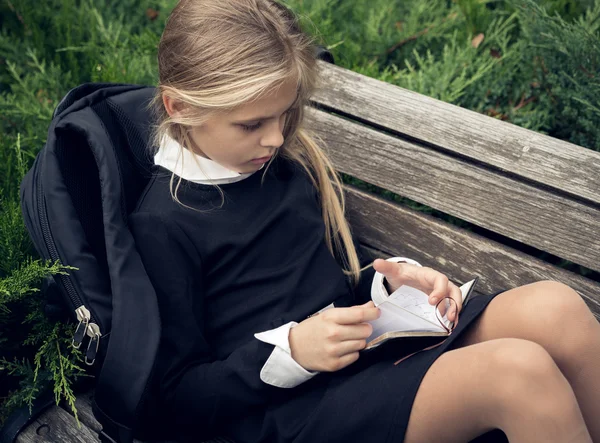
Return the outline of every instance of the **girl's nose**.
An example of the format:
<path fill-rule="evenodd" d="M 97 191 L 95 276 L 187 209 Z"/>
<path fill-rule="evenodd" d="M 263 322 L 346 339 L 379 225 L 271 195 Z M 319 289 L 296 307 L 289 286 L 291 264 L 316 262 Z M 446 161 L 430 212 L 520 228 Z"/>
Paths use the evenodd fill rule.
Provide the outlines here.
<path fill-rule="evenodd" d="M 284 141 L 284 137 L 282 131 L 282 129 L 279 124 L 277 123 L 269 125 L 268 130 L 264 134 L 261 140 L 261 145 L 265 147 L 271 147 L 278 148 L 282 145 Z"/>

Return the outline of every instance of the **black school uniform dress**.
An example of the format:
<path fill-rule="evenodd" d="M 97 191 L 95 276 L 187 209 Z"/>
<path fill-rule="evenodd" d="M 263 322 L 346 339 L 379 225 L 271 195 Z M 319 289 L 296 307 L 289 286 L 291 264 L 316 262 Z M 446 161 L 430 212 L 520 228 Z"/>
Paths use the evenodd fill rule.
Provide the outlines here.
<path fill-rule="evenodd" d="M 275 347 L 257 339 L 254 334 L 272 329 L 293 321 L 298 323 L 327 306 L 351 306 L 369 301 L 374 269 L 365 270 L 358 285 L 353 287 L 325 243 L 325 231 L 317 192 L 301 168 L 279 155 L 268 166 L 236 182 L 220 184 L 226 201 L 221 208 L 221 194 L 215 186 L 183 180 L 177 195 L 182 204 L 173 201 L 168 187 L 172 172 L 159 165 L 130 218 L 130 225 L 140 254 L 158 297 L 162 327 L 161 343 L 154 372 L 167 422 L 182 441 L 198 441 L 215 436 L 229 436 L 239 443 L 272 442 L 314 443 L 319 442 L 403 442 L 412 405 L 421 380 L 433 362 L 454 343 L 482 312 L 495 295 L 474 297 L 463 309 L 456 329 L 441 346 L 415 354 L 398 365 L 393 362 L 415 350 L 386 344 L 379 350 L 361 355 L 358 361 L 339 371 L 320 373 L 293 388 L 281 388 L 264 382 L 259 374 Z"/>

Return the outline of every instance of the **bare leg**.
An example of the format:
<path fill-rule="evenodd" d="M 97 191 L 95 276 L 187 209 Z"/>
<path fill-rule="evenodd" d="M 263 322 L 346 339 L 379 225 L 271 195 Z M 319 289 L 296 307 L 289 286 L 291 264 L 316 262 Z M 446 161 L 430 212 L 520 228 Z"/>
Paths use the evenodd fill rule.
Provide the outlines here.
<path fill-rule="evenodd" d="M 509 290 L 495 297 L 483 313 L 459 340 L 458 346 L 472 344 L 505 337 L 521 338 L 538 343 L 550 354 L 572 387 L 592 438 L 596 442 L 600 442 L 600 359 L 600 325 L 578 293 L 568 286 L 556 281 L 541 281 Z"/>
<path fill-rule="evenodd" d="M 553 443 L 592 443 L 571 387 L 549 354 L 537 343 L 519 339 L 497 339 L 449 351 L 441 355 L 433 364 L 423 378 L 414 402 L 405 438 L 405 443 L 452 442 L 466 442 L 494 428 L 503 429 L 512 443 L 538 442 Z"/>

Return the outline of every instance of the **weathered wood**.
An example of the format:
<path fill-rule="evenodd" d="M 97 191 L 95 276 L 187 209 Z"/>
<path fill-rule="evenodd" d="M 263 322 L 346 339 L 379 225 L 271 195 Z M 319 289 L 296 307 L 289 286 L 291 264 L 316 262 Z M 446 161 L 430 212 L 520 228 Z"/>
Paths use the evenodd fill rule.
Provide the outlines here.
<path fill-rule="evenodd" d="M 426 143 L 440 151 L 449 152 L 457 156 L 483 163 L 501 171 L 508 171 L 516 176 L 542 184 L 599 204 L 600 200 L 600 153 L 505 122 L 392 85 L 331 64 L 319 62 L 325 82 L 322 89 L 314 97 L 315 103 L 350 117 Z"/>
<path fill-rule="evenodd" d="M 93 443 L 99 442 L 95 433 L 88 428 L 83 423 L 78 426 L 74 417 L 58 406 L 53 406 L 43 414 L 23 431 L 19 435 L 16 440 L 17 443 Z"/>
<path fill-rule="evenodd" d="M 514 180 L 504 174 L 447 155 L 432 149 L 412 143 L 318 110 L 312 110 L 307 114 L 315 131 L 326 144 L 335 167 L 340 171 L 469 222 L 600 272 L 600 208 L 595 208 L 529 184 Z"/>
<path fill-rule="evenodd" d="M 315 103 L 329 112 L 314 110 L 308 113 L 315 130 L 330 147 L 329 152 L 338 170 L 467 221 L 600 272 L 600 153 L 530 131 L 334 66 L 319 62 L 324 70 L 325 88 L 315 96 Z M 595 315 L 600 319 L 600 284 L 552 265 L 496 242 L 427 215 L 346 186 L 348 217 L 358 239 L 372 256 L 404 255 L 443 272 L 453 281 L 461 283 L 476 276 L 481 277 L 475 293 L 485 294 L 548 279 L 564 282 L 579 292 Z M 79 428 L 69 410 L 54 406 L 19 435 L 17 443 L 98 443 L 97 432 L 102 428 L 91 412 L 91 392 L 78 396 L 76 405 L 81 423 Z M 227 439 L 215 439 L 208 443 L 233 443 Z M 331 111 L 347 117 L 332 116 Z"/>
<path fill-rule="evenodd" d="M 98 433 L 103 428 L 93 415 L 91 403 L 93 396 L 93 390 L 92 390 L 78 394 L 75 403 L 78 419 L 90 429 Z M 72 415 L 74 415 L 74 413 L 66 403 L 61 403 L 62 408 Z"/>
<path fill-rule="evenodd" d="M 479 275 L 477 290 L 483 293 L 490 293 L 508 289 L 541 280 L 549 279 L 563 282 L 579 292 L 595 315 L 600 319 L 600 284 L 579 275 L 565 270 L 471 232 L 439 220 L 433 217 L 382 199 L 347 185 L 345 191 L 347 202 L 348 218 L 354 234 L 360 243 L 389 254 L 409 257 L 414 259 L 424 266 L 428 266 L 446 274 L 449 279 L 461 284 Z"/>

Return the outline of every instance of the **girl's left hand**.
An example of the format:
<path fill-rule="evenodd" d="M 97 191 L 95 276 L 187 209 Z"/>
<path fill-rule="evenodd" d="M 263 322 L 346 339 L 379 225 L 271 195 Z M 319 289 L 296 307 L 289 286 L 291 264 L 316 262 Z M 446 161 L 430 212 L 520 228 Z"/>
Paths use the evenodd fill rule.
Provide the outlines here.
<path fill-rule="evenodd" d="M 445 275 L 429 267 L 423 267 L 404 262 L 396 263 L 381 259 L 377 259 L 373 261 L 373 266 L 376 271 L 383 274 L 392 292 L 404 285 L 410 286 L 429 294 L 429 303 L 434 306 L 445 297 L 450 297 L 456 302 L 456 306 L 452 303 L 447 316 L 450 321 L 455 321 L 457 313 L 461 311 L 462 307 L 462 294 L 460 290 L 456 285 L 449 281 Z M 440 314 L 445 315 L 445 303 L 440 303 Z"/>

